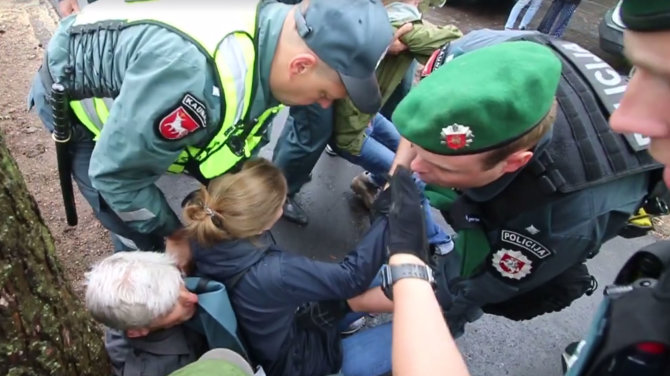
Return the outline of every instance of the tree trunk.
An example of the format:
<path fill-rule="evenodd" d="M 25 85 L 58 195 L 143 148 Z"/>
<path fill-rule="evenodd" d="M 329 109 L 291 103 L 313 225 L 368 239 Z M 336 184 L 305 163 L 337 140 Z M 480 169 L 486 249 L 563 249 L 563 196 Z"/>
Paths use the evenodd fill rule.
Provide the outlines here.
<path fill-rule="evenodd" d="M 16 376 L 23 375 L 105 375 L 109 367 L 99 328 L 86 312 L 63 276 L 62 270 L 55 255 L 54 239 L 44 223 L 34 200 L 28 191 L 20 171 L 5 145 L 3 137 L 0 133 L 0 375 Z"/>

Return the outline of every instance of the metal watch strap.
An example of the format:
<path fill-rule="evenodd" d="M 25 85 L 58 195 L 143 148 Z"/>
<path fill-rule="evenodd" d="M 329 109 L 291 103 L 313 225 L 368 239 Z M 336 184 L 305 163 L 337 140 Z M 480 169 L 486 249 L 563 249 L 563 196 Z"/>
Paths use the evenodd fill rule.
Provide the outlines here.
<path fill-rule="evenodd" d="M 432 270 L 429 266 L 416 264 L 401 264 L 397 265 L 384 265 L 382 271 L 382 289 L 384 293 L 389 299 L 393 300 L 392 288 L 394 283 L 403 278 L 412 278 L 421 279 L 427 281 L 432 285 L 434 281 Z"/>

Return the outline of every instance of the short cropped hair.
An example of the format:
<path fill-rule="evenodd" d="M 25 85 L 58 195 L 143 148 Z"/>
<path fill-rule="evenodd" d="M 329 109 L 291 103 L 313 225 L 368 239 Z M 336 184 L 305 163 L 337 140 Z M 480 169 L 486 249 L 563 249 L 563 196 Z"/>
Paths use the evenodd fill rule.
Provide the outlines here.
<path fill-rule="evenodd" d="M 558 104 L 555 100 L 546 116 L 541 120 L 537 126 L 520 138 L 502 147 L 487 152 L 483 159 L 483 167 L 485 171 L 491 169 L 515 152 L 525 150 L 529 150 L 535 147 L 543 136 L 552 129 L 553 125 L 556 121 Z"/>
<path fill-rule="evenodd" d="M 87 309 L 95 319 L 113 329 L 121 330 L 147 328 L 152 321 L 169 313 L 177 303 L 183 281 L 181 274 L 177 267 L 174 259 L 168 254 L 153 252 L 133 251 L 135 252 L 119 252 L 100 261 L 87 275 L 87 284 L 85 300 Z"/>

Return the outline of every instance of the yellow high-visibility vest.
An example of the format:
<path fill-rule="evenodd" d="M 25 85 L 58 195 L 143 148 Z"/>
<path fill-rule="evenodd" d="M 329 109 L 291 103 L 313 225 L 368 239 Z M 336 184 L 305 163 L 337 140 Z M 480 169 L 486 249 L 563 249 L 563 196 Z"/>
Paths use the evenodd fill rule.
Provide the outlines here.
<path fill-rule="evenodd" d="M 140 1 L 106 0 L 91 4 L 78 15 L 73 27 L 113 21 L 122 25 L 153 24 L 165 27 L 180 34 L 201 48 L 214 66 L 218 86 L 222 89 L 225 112 L 222 116 L 222 123 L 218 132 L 204 148 L 187 146 L 169 168 L 168 172 L 181 173 L 189 162 L 195 161 L 203 178 L 211 179 L 225 173 L 244 159 L 248 158 L 261 141 L 264 124 L 282 109 L 282 105 L 267 109 L 256 119 L 250 119 L 248 114 L 253 97 L 256 53 L 254 43 L 257 15 L 256 1 L 220 0 L 215 1 L 203 0 L 150 0 Z M 71 107 L 78 120 L 98 139 L 108 116 L 113 100 L 104 98 L 89 98 L 70 102 Z"/>

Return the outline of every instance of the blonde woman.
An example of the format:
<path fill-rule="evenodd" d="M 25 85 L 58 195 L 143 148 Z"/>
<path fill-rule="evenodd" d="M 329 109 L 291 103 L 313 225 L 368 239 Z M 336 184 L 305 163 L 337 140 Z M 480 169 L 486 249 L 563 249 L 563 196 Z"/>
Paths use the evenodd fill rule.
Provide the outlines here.
<path fill-rule="evenodd" d="M 380 288 L 367 289 L 387 256 L 387 248 L 393 254 L 393 244 L 399 244 L 396 249 L 416 249 L 426 253 L 422 247 L 407 247 L 407 241 L 425 238 L 419 196 L 408 171 L 404 177 L 408 184 L 397 186 L 412 187 L 412 209 L 403 210 L 403 218 L 396 214 L 379 215 L 356 248 L 339 263 L 322 262 L 278 249 L 268 231 L 281 216 L 287 188 L 284 177 L 278 169 L 263 159 L 247 162 L 240 172 L 219 177 L 190 197 L 184 209 L 186 236 L 192 240 L 193 260 L 198 274 L 223 282 L 227 285 L 243 338 L 254 361 L 262 365 L 268 376 L 287 375 L 326 375 L 341 372 L 345 375 L 382 375 L 391 371 L 391 323 L 361 331 L 342 339 L 337 328 L 348 311 L 368 312 L 391 311 L 392 303 L 383 294 Z M 409 217 L 420 229 L 415 232 L 412 224 L 398 224 Z M 389 196 L 400 196 L 394 193 L 383 198 L 390 204 Z M 406 235 L 407 230 L 418 235 Z M 395 204 L 399 210 L 404 205 Z"/>

